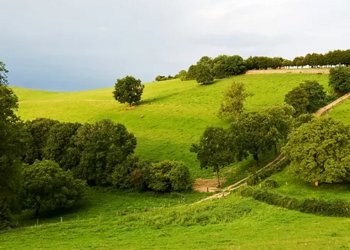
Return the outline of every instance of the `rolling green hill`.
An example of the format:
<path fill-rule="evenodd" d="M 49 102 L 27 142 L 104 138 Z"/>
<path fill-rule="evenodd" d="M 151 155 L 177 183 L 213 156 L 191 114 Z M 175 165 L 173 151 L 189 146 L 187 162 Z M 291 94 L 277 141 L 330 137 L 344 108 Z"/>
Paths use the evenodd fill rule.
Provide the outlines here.
<path fill-rule="evenodd" d="M 90 188 L 90 198 L 69 209 L 43 213 L 37 221 L 29 210 L 17 218 L 20 228 L 0 233 L 0 249 L 350 249 L 350 237 L 349 218 L 327 217 L 293 211 L 259 202 L 249 198 L 244 198 L 234 193 L 222 199 L 209 201 L 194 205 L 190 204 L 204 197 L 208 194 L 192 192 L 183 194 L 138 193 L 109 189 Z M 284 95 L 295 86 L 304 80 L 317 80 L 327 88 L 328 75 L 291 74 L 281 75 L 257 75 L 241 76 L 223 80 L 207 86 L 199 86 L 194 82 L 171 81 L 147 84 L 142 104 L 129 110 L 112 99 L 112 89 L 66 93 L 49 92 L 14 88 L 20 100 L 19 114 L 24 120 L 39 117 L 47 117 L 64 121 L 90 122 L 106 118 L 125 124 L 130 131 L 134 132 L 138 140 L 137 153 L 152 160 L 174 159 L 183 161 L 189 166 L 196 177 L 210 176 L 210 171 L 201 172 L 194 156 L 189 153 L 190 144 L 198 139 L 206 126 L 229 126 L 229 121 L 222 122 L 216 116 L 222 96 L 222 92 L 231 81 L 240 81 L 245 83 L 248 91 L 255 95 L 247 101 L 247 110 L 258 110 L 264 107 L 283 103 Z M 278 182 L 280 186 L 275 191 L 284 195 L 299 198 L 305 197 L 348 200 L 349 194 L 348 185 L 324 185 L 317 187 L 302 182 L 290 174 L 287 169 L 270 177 Z M 337 119 L 347 121 L 347 107 L 350 103 L 349 100 L 337 107 L 329 114 Z M 249 165 L 250 160 L 233 165 L 237 168 Z"/>
<path fill-rule="evenodd" d="M 257 110 L 272 105 L 283 104 L 285 94 L 304 80 L 316 80 L 327 87 L 328 75 L 302 74 L 271 74 L 269 75 L 244 75 L 218 81 L 213 84 L 205 86 L 200 86 L 194 81 L 184 81 L 174 80 L 156 83 L 148 83 L 145 87 L 142 104 L 129 110 L 126 105 L 120 104 L 113 99 L 112 94 L 113 88 L 67 93 L 39 91 L 20 88 L 13 88 L 19 99 L 19 114 L 23 120 L 29 120 L 41 117 L 56 119 L 61 121 L 80 122 L 91 122 L 107 118 L 123 124 L 134 133 L 138 141 L 136 153 L 153 161 L 167 160 L 176 160 L 185 162 L 190 168 L 195 177 L 210 177 L 212 172 L 200 170 L 194 154 L 189 152 L 191 143 L 197 141 L 204 130 L 206 126 L 228 126 L 230 121 L 222 122 L 216 115 L 218 111 L 225 88 L 233 81 L 239 81 L 245 83 L 248 91 L 255 95 L 247 100 L 246 110 Z M 250 164 L 249 160 L 242 164 Z"/>

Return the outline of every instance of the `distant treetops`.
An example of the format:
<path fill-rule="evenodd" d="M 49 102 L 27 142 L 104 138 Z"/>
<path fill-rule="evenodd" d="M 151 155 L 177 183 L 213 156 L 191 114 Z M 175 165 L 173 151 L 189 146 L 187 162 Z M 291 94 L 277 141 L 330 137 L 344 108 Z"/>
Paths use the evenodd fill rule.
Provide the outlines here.
<path fill-rule="evenodd" d="M 310 53 L 305 56 L 300 56 L 296 57 L 292 60 L 285 59 L 281 57 L 252 56 L 244 60 L 241 56 L 237 55 L 230 56 L 228 55 L 220 55 L 214 59 L 204 55 L 195 65 L 191 65 L 187 70 L 182 70 L 174 76 L 169 75 L 168 77 L 159 75 L 154 79 L 157 81 L 162 81 L 174 79 L 181 79 L 181 81 L 190 80 L 195 80 L 200 84 L 206 84 L 210 83 L 215 79 L 222 79 L 231 76 L 242 74 L 244 74 L 246 70 L 277 69 L 284 67 L 298 67 L 310 66 L 311 68 L 318 67 L 327 67 L 337 65 L 343 65 L 350 66 L 350 49 L 346 50 L 338 50 L 330 51 L 326 54 Z"/>

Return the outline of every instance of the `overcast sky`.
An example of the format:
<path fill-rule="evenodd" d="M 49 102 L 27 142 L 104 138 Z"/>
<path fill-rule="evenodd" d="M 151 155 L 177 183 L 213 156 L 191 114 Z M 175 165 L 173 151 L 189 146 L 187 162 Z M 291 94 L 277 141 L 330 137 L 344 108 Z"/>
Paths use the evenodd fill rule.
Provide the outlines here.
<path fill-rule="evenodd" d="M 0 60 L 7 64 L 10 85 L 37 89 L 67 91 L 112 87 L 117 79 L 131 74 L 145 82 L 153 81 L 157 74 L 172 75 L 196 62 L 204 55 L 215 57 L 221 54 L 237 54 L 245 58 L 256 55 L 281 56 L 290 59 L 311 52 L 324 53 L 330 50 L 350 48 L 350 0 L 344 0 L 207 0 L 0 0 Z"/>

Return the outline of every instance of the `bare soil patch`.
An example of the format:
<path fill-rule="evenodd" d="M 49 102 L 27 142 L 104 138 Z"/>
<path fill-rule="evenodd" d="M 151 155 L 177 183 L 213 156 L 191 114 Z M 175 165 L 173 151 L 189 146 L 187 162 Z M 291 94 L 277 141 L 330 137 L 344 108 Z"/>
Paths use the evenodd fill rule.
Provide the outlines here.
<path fill-rule="evenodd" d="M 194 190 L 200 192 L 215 192 L 221 189 L 217 187 L 217 180 L 216 178 L 210 179 L 204 179 L 198 178 L 200 179 L 196 179 L 193 188 Z M 221 184 L 225 183 L 225 181 L 226 180 L 222 179 L 220 180 Z"/>

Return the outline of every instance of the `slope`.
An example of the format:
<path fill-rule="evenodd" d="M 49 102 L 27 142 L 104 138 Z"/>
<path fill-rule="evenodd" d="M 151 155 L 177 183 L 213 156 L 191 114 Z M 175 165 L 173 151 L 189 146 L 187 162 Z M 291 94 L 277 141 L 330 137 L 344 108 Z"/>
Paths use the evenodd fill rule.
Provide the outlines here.
<path fill-rule="evenodd" d="M 211 177 L 211 171 L 200 171 L 194 154 L 189 152 L 190 144 L 197 141 L 204 130 L 208 126 L 228 126 L 230 121 L 221 121 L 216 115 L 220 105 L 223 91 L 233 81 L 239 81 L 245 83 L 248 91 L 255 95 L 247 100 L 246 110 L 258 110 L 264 107 L 283 103 L 284 95 L 294 87 L 304 80 L 317 80 L 326 87 L 328 76 L 311 74 L 279 74 L 277 75 L 244 75 L 218 81 L 213 84 L 205 86 L 199 86 L 193 81 L 182 82 L 178 80 L 146 84 L 142 104 L 129 110 L 126 105 L 118 104 L 112 97 L 112 88 L 69 93 L 49 92 L 17 88 L 13 88 L 19 99 L 19 114 L 24 120 L 42 117 L 74 122 L 91 122 L 107 118 L 125 124 L 128 129 L 134 133 L 138 140 L 136 153 L 153 161 L 158 161 L 166 159 L 183 161 L 189 166 L 195 177 Z"/>

